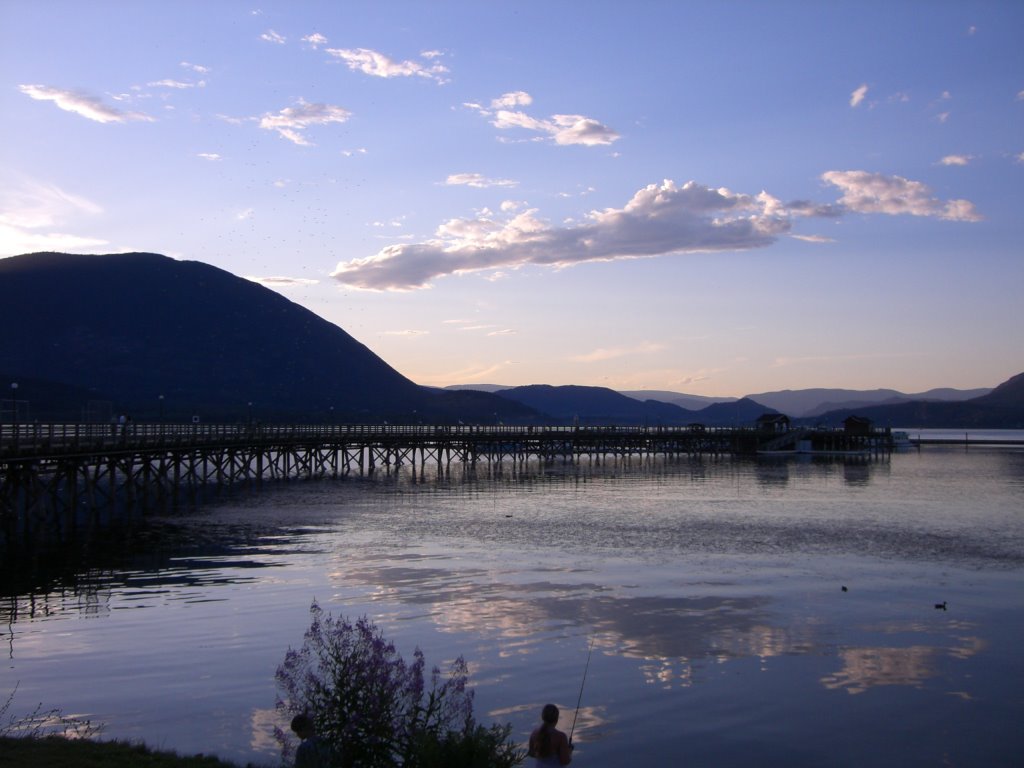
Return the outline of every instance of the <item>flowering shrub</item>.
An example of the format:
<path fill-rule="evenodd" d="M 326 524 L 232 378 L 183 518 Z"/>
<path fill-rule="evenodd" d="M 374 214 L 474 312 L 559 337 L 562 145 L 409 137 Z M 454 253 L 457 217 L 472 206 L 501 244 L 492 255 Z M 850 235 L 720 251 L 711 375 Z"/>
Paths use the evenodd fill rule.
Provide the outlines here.
<path fill-rule="evenodd" d="M 314 600 L 310 610 L 312 621 L 300 650 L 289 649 L 275 676 L 280 693 L 276 709 L 289 717 L 304 712 L 312 718 L 319 738 L 330 744 L 337 766 L 368 768 L 461 768 L 509 768 L 521 762 L 524 756 L 509 739 L 510 726 L 479 727 L 472 718 L 473 692 L 467 688 L 468 666 L 461 656 L 453 662 L 446 677 L 434 666 L 428 690 L 424 682 L 425 657 L 417 647 L 412 664 L 407 664 L 375 625 L 365 617 L 352 621 L 326 615 Z M 280 729 L 276 734 L 286 759 L 290 754 L 290 740 Z"/>

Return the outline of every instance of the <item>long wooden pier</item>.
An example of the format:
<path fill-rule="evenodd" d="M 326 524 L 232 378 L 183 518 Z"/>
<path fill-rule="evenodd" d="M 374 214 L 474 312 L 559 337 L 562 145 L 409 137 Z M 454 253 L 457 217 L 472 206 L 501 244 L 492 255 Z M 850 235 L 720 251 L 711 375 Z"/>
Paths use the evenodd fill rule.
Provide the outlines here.
<path fill-rule="evenodd" d="M 130 510 L 134 514 L 195 504 L 203 488 L 232 486 L 240 483 L 305 478 L 364 476 L 401 467 L 446 472 L 452 465 L 554 463 L 594 462 L 640 456 L 721 455 L 754 454 L 763 446 L 779 447 L 785 440 L 750 428 L 619 426 L 610 427 L 516 426 L 164 424 L 130 423 L 123 425 L 87 424 L 0 424 L 0 529 L 8 543 L 31 528 L 72 529 L 83 520 Z M 837 432 L 831 442 L 838 448 L 850 443 Z M 886 434 L 879 431 L 875 443 L 882 446 Z"/>

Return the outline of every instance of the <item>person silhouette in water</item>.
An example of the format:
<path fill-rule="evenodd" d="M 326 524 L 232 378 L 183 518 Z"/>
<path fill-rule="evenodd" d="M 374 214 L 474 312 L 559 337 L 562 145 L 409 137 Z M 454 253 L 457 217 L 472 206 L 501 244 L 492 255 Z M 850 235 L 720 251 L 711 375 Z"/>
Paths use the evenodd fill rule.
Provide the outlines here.
<path fill-rule="evenodd" d="M 543 707 L 541 715 L 542 723 L 530 734 L 528 756 L 534 758 L 536 768 L 544 768 L 569 765 L 572 759 L 572 747 L 566 734 L 555 727 L 559 718 L 559 710 L 554 704 L 548 704 Z"/>
<path fill-rule="evenodd" d="M 296 753 L 295 768 L 331 768 L 331 746 L 316 735 L 313 721 L 307 714 L 298 714 L 291 720 L 291 729 L 300 737 L 301 741 Z"/>

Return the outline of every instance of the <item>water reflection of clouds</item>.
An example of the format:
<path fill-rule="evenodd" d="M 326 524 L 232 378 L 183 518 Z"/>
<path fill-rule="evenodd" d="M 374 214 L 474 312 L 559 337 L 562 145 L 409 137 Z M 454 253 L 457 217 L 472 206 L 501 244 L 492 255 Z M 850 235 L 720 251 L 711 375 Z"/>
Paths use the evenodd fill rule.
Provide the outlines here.
<path fill-rule="evenodd" d="M 954 645 L 948 647 L 918 644 L 902 647 L 860 647 L 844 649 L 838 653 L 843 665 L 839 671 L 821 678 L 820 683 L 826 688 L 832 690 L 845 690 L 854 696 L 876 687 L 897 685 L 920 688 L 926 679 L 936 677 L 938 663 L 944 656 L 963 661 L 971 658 L 986 648 L 987 643 L 980 638 L 971 636 L 953 637 Z M 962 697 L 970 698 L 969 694 L 962 692 L 949 692 Z"/>
<path fill-rule="evenodd" d="M 642 662 L 637 666 L 645 679 L 660 686 L 683 687 L 693 683 L 692 660 L 710 658 L 720 661 L 749 657 L 763 658 L 804 651 L 815 646 L 811 628 L 805 625 L 777 626 L 772 623 L 767 596 L 673 596 L 618 594 L 616 590 L 591 583 L 545 579 L 513 584 L 501 580 L 505 574 L 471 567 L 464 572 L 437 567 L 436 562 L 419 569 L 406 562 L 399 565 L 361 565 L 338 573 L 343 580 L 369 587 L 368 599 L 429 606 L 429 618 L 442 632 L 492 635 L 500 640 L 499 654 L 504 657 L 529 654 L 540 649 L 552 635 L 578 634 L 582 627 L 592 635 L 596 651 Z"/>
<path fill-rule="evenodd" d="M 706 658 L 720 663 L 749 658 L 761 659 L 826 652 L 834 641 L 827 638 L 827 625 L 787 613 L 778 613 L 770 596 L 710 594 L 674 596 L 633 594 L 634 587 L 611 587 L 572 578 L 580 576 L 572 568 L 543 570 L 544 578 L 511 583 L 517 572 L 472 566 L 462 570 L 442 567 L 443 558 L 433 555 L 420 558 L 421 568 L 414 557 L 390 564 L 367 557 L 366 562 L 338 572 L 340 579 L 369 588 L 370 600 L 426 607 L 425 614 L 441 632 L 496 637 L 500 658 L 539 653 L 551 638 L 589 633 L 597 653 L 633 660 L 645 683 L 664 689 L 692 687 Z M 943 625 L 944 637 L 902 646 L 867 646 L 843 648 L 837 652 L 843 667 L 818 681 L 824 688 L 858 694 L 875 687 L 897 685 L 917 687 L 935 675 L 940 658 L 969 659 L 984 649 L 985 642 L 972 634 L 971 624 L 952 621 Z M 935 625 L 918 620 L 862 627 L 865 631 L 890 636 L 909 633 L 918 637 L 935 632 Z"/>

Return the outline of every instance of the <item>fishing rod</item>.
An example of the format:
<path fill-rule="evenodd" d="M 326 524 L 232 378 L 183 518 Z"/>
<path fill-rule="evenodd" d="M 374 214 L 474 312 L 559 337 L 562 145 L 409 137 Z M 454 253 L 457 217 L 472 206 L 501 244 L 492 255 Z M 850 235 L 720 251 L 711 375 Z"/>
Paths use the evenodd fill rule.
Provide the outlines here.
<path fill-rule="evenodd" d="M 570 747 L 572 744 L 572 738 L 582 698 L 583 691 L 585 684 L 595 638 L 592 634 L 588 651 L 588 655 L 577 703 L 572 725 L 569 736 Z"/>

